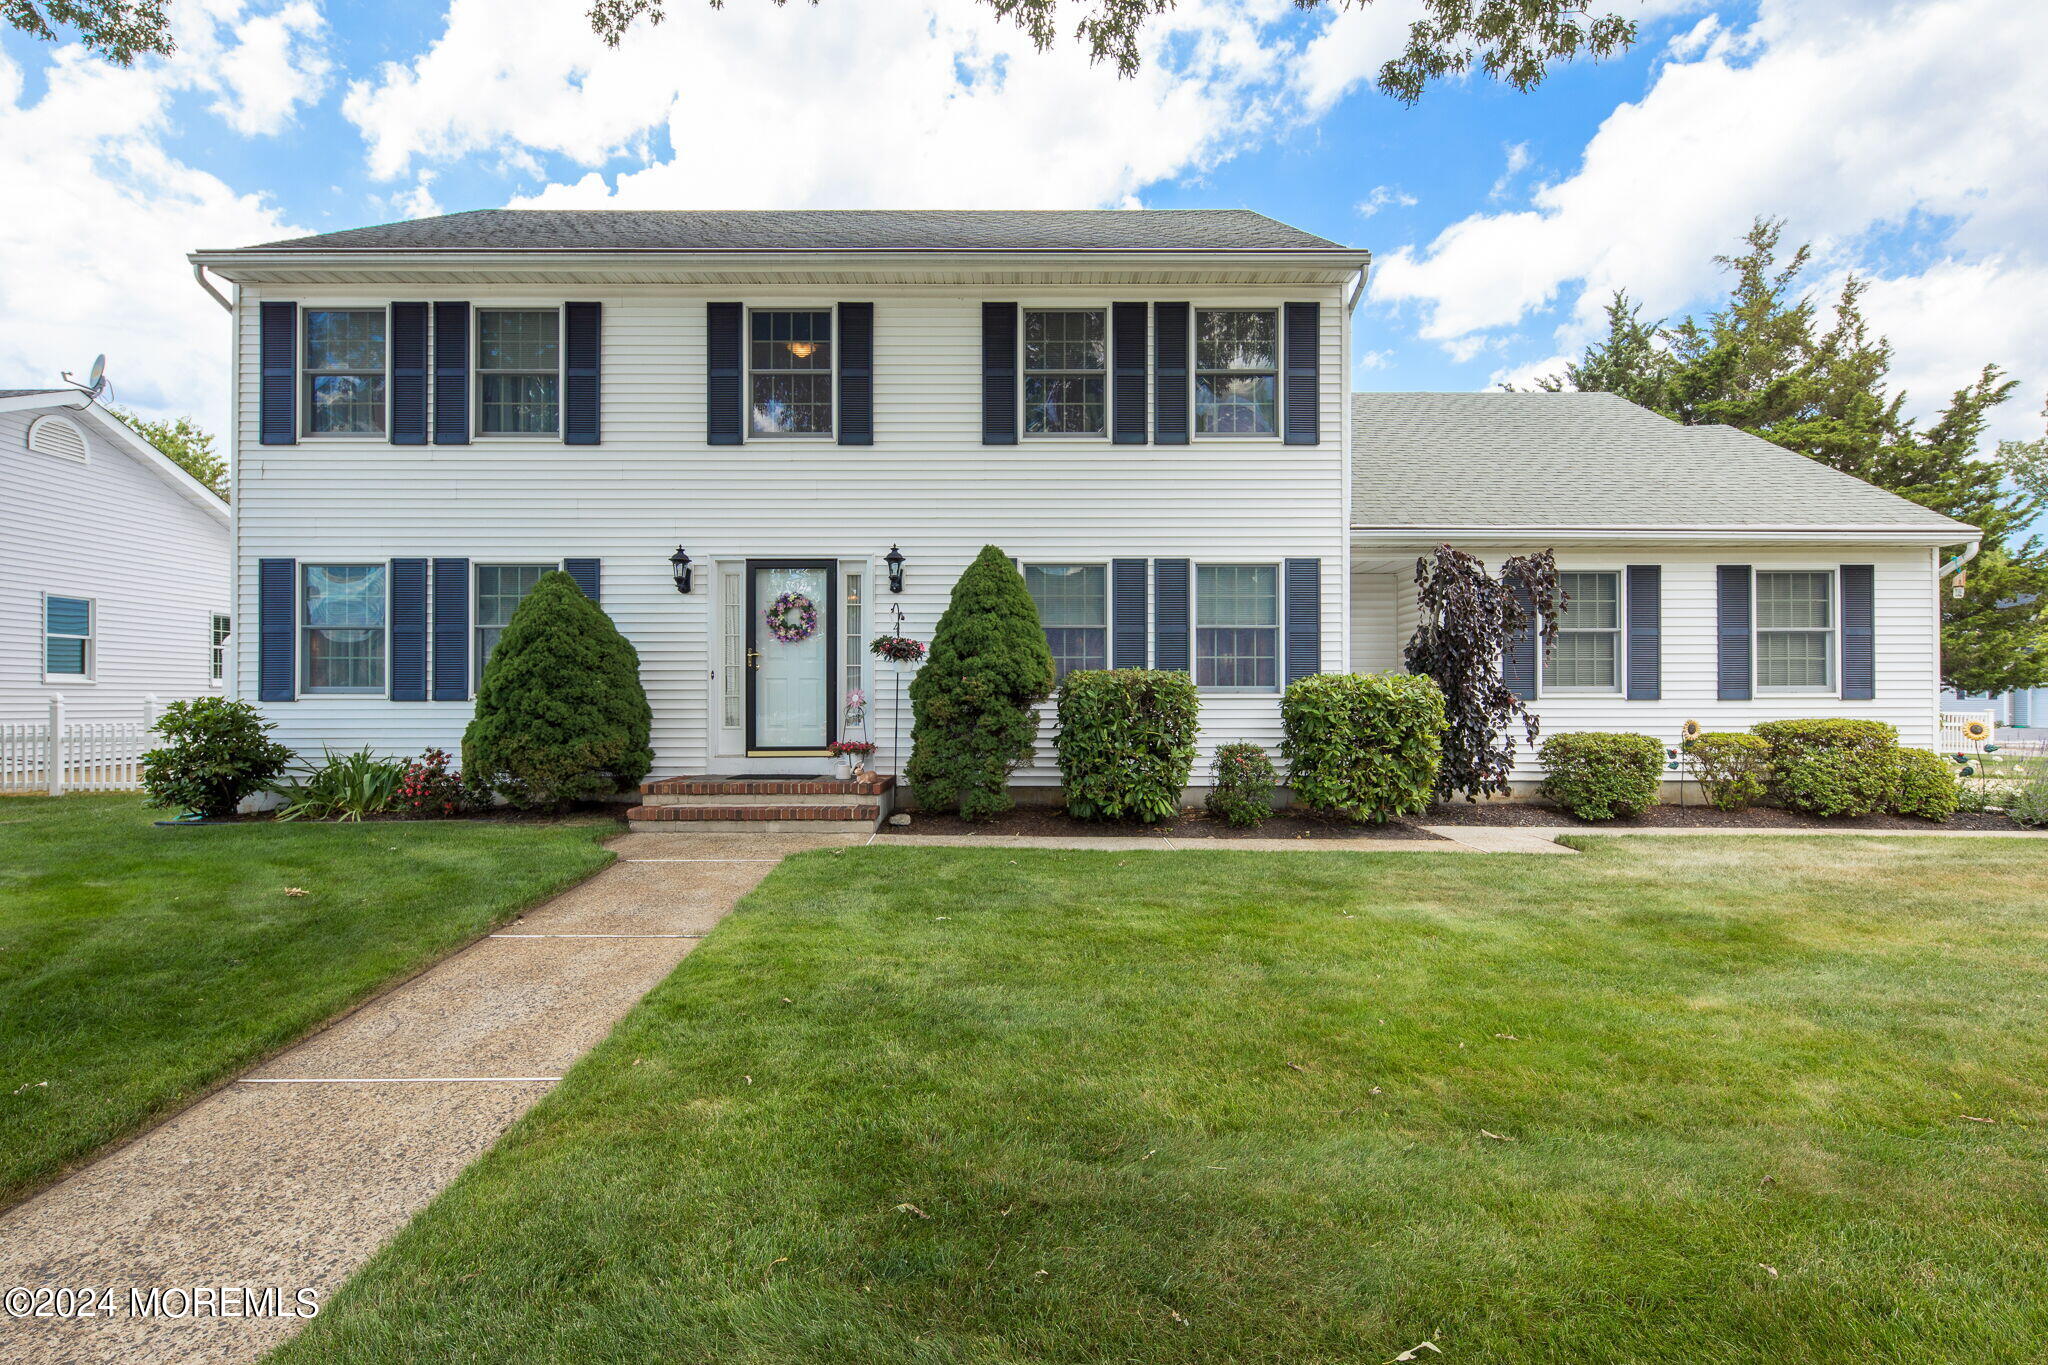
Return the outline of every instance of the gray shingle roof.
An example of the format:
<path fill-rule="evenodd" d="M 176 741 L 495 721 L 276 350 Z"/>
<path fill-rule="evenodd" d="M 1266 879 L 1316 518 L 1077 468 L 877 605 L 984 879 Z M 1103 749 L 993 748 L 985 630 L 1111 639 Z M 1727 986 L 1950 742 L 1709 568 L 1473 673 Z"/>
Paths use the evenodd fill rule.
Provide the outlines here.
<path fill-rule="evenodd" d="M 1740 430 L 1724 426 L 1684 426 L 1610 393 L 1354 393 L 1352 524 L 1371 528 L 1497 526 L 1591 529 L 1887 528 L 1968 531 L 1963 524 Z"/>
<path fill-rule="evenodd" d="M 1342 246 L 1248 210 L 1138 210 L 968 211 L 910 210 L 699 211 L 695 210 L 496 210 L 465 212 L 272 242 L 251 250 L 816 250 L 1347 250 Z"/>
<path fill-rule="evenodd" d="M 72 393 L 78 391 L 73 389 L 39 388 L 29 388 L 27 389 L 0 389 L 0 399 L 4 399 L 45 394 Z"/>

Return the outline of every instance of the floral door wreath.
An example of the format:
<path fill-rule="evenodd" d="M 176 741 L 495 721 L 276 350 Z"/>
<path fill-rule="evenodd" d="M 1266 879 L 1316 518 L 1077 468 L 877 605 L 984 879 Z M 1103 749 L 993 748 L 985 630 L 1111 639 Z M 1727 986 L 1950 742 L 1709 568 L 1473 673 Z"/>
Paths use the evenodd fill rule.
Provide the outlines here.
<path fill-rule="evenodd" d="M 775 638 L 782 643 L 798 643 L 811 637 L 817 630 L 817 613 L 815 605 L 810 598 L 801 593 L 785 592 L 778 597 L 764 613 L 765 623 Z"/>

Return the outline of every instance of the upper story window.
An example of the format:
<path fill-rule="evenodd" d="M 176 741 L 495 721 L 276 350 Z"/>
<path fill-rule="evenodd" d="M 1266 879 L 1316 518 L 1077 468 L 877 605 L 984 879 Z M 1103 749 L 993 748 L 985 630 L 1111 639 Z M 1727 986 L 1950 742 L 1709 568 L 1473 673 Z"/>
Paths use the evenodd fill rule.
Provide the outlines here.
<path fill-rule="evenodd" d="M 554 309 L 479 309 L 477 347 L 480 430 L 482 434 L 555 434 L 560 427 L 560 313 Z"/>
<path fill-rule="evenodd" d="M 43 600 L 44 614 L 44 672 L 48 678 L 89 679 L 93 671 L 94 604 L 92 600 L 46 595 Z"/>
<path fill-rule="evenodd" d="M 386 601 L 385 566 L 379 565 L 305 565 L 302 572 L 301 672 L 304 693 L 375 693 L 384 690 Z"/>
<path fill-rule="evenodd" d="M 384 309 L 309 309 L 305 311 L 304 359 L 307 431 L 316 434 L 381 434 L 385 426 L 386 365 L 386 313 Z"/>
<path fill-rule="evenodd" d="M 1099 435 L 1107 430 L 1107 331 L 1105 310 L 1025 311 L 1023 317 L 1024 430 L 1031 434 Z"/>
<path fill-rule="evenodd" d="M 1059 679 L 1076 669 L 1102 669 L 1108 667 L 1108 605 L 1106 569 L 1100 565 L 1025 565 L 1025 581 L 1038 610 Z"/>
<path fill-rule="evenodd" d="M 1278 312 L 1270 309 L 1198 309 L 1195 313 L 1195 433 L 1221 435 L 1274 435 L 1278 429 Z"/>
<path fill-rule="evenodd" d="M 1823 691 L 1833 687 L 1834 646 L 1833 573 L 1824 571 L 1760 571 L 1755 575 L 1756 681 L 1760 690 Z"/>
<path fill-rule="evenodd" d="M 750 314 L 750 428 L 755 435 L 830 435 L 833 430 L 833 372 L 831 311 L 755 311 Z"/>
<path fill-rule="evenodd" d="M 1620 575 L 1615 572 L 1560 572 L 1558 585 L 1569 600 L 1557 619 L 1558 631 L 1555 646 L 1544 666 L 1544 686 L 1559 689 L 1618 690 L 1620 683 Z"/>
<path fill-rule="evenodd" d="M 555 563 L 544 564 L 480 565 L 477 569 L 476 646 L 476 666 L 478 677 L 517 608 L 532 591 L 543 575 L 557 568 Z"/>
<path fill-rule="evenodd" d="M 1268 691 L 1277 689 L 1279 617 L 1277 567 L 1270 565 L 1198 565 L 1196 570 L 1195 637 L 1197 686 L 1222 690 Z"/>
<path fill-rule="evenodd" d="M 226 647 L 231 631 L 231 616 L 215 612 L 211 617 L 210 680 L 217 684 L 223 681 L 225 668 Z"/>

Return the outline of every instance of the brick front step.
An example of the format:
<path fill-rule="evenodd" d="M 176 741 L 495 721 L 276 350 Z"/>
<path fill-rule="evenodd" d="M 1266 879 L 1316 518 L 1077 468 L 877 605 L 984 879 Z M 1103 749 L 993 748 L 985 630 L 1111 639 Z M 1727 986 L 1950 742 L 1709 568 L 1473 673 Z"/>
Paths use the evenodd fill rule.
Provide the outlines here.
<path fill-rule="evenodd" d="M 865 821 L 869 829 L 879 822 L 882 813 L 879 803 L 819 805 L 812 804 L 727 806 L 717 805 L 644 805 L 635 807 L 628 812 L 629 821 L 652 823 L 699 824 L 705 822 L 727 822 L 745 825 L 779 822 L 838 822 Z"/>
<path fill-rule="evenodd" d="M 892 776 L 869 774 L 858 779 L 810 778 L 676 777 L 646 781 L 641 786 L 642 797 L 729 797 L 818 796 L 875 797 L 893 788 L 896 780 Z"/>

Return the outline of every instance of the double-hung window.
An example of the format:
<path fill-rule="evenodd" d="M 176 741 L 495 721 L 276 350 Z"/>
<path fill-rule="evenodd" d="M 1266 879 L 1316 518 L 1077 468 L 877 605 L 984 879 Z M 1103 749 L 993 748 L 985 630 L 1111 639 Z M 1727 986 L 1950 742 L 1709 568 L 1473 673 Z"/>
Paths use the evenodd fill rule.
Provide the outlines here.
<path fill-rule="evenodd" d="M 1200 565 L 1196 567 L 1195 638 L 1197 686 L 1221 690 L 1266 691 L 1277 689 L 1279 618 L 1277 567 L 1270 565 Z"/>
<path fill-rule="evenodd" d="M 1108 604 L 1106 567 L 1099 565 L 1026 565 L 1025 580 L 1038 611 L 1060 680 L 1075 669 L 1102 669 L 1108 667 Z"/>
<path fill-rule="evenodd" d="M 45 596 L 43 600 L 44 626 L 44 670 L 46 678 L 88 680 L 93 674 L 95 604 L 91 599 Z"/>
<path fill-rule="evenodd" d="M 481 433 L 488 435 L 554 434 L 560 429 L 560 315 L 557 309 L 478 309 L 477 363 Z"/>
<path fill-rule="evenodd" d="M 211 615 L 210 632 L 210 680 L 216 684 L 221 683 L 224 678 L 227 639 L 231 633 L 231 617 L 225 614 L 215 613 Z"/>
<path fill-rule="evenodd" d="M 476 625 L 476 665 L 478 676 L 516 610 L 544 574 L 559 566 L 551 564 L 482 565 L 476 569 L 477 588 Z"/>
<path fill-rule="evenodd" d="M 1832 572 L 1825 570 L 1806 571 L 1758 571 L 1755 578 L 1756 663 L 1758 689 L 1768 691 L 1826 691 L 1834 685 L 1835 632 Z"/>
<path fill-rule="evenodd" d="M 1272 309 L 1201 309 L 1195 311 L 1195 430 L 1197 434 L 1270 436 L 1278 432 L 1278 312 Z"/>
<path fill-rule="evenodd" d="M 831 435 L 833 431 L 833 371 L 831 311 L 754 311 L 749 316 L 750 426 L 754 435 Z"/>
<path fill-rule="evenodd" d="M 1023 346 L 1024 428 L 1028 434 L 1101 435 L 1107 430 L 1107 331 L 1105 310 L 1024 311 Z"/>
<path fill-rule="evenodd" d="M 307 430 L 314 434 L 381 434 L 385 427 L 386 361 L 386 310 L 309 308 L 305 312 L 304 382 L 306 390 Z"/>
<path fill-rule="evenodd" d="M 1617 691 L 1620 686 L 1621 632 L 1620 575 L 1615 572 L 1580 571 L 1559 573 L 1559 585 L 1567 600 L 1557 618 L 1556 644 L 1544 664 L 1544 686 L 1549 690 Z"/>
<path fill-rule="evenodd" d="M 308 694 L 374 693 L 383 691 L 385 677 L 386 571 L 385 565 L 303 565 L 301 588 L 301 689 Z"/>

